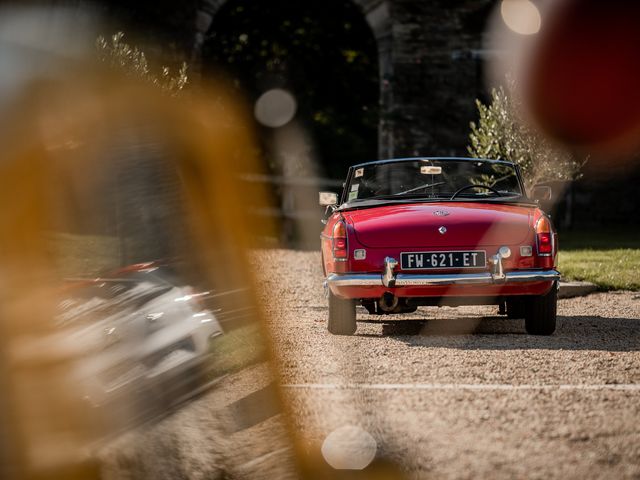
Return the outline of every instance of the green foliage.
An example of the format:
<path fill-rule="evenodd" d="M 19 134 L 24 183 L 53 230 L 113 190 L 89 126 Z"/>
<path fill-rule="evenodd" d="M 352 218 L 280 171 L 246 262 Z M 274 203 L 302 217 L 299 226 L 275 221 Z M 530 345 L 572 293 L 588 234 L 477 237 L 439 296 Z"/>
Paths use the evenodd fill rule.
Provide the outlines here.
<path fill-rule="evenodd" d="M 514 162 L 520 166 L 527 187 L 542 182 L 557 180 L 571 180 L 579 177 L 581 168 L 585 162 L 576 160 L 571 154 L 558 148 L 542 135 L 521 119 L 521 106 L 513 94 L 502 87 L 492 90 L 490 103 L 486 105 L 476 99 L 479 116 L 478 124 L 471 122 L 470 144 L 468 150 L 472 157 L 502 159 Z"/>
<path fill-rule="evenodd" d="M 513 176 L 513 170 L 510 166 L 502 165 L 493 165 L 491 169 L 495 172 L 491 174 L 482 174 L 475 177 L 469 178 L 469 183 L 475 185 L 483 185 L 491 187 L 494 187 L 501 182 Z"/>
<path fill-rule="evenodd" d="M 177 74 L 173 74 L 168 67 L 162 66 L 160 74 L 153 73 L 143 51 L 122 41 L 124 34 L 123 32 L 118 32 L 110 37 L 110 41 L 101 36 L 97 38 L 96 45 L 99 60 L 109 65 L 110 67 L 118 69 L 129 75 L 136 77 L 155 85 L 171 95 L 176 95 L 184 88 L 188 81 L 187 70 L 187 65 L 184 61 Z"/>
<path fill-rule="evenodd" d="M 558 265 L 565 279 L 588 281 L 596 284 L 600 290 L 640 290 L 640 279 L 637 274 L 640 269 L 640 249 L 586 249 L 582 250 L 560 251 Z"/>
<path fill-rule="evenodd" d="M 598 285 L 600 290 L 611 290 L 622 289 L 639 291 L 640 286 L 640 231 L 635 227 L 619 228 L 615 229 L 609 228 L 599 229 L 561 231 L 559 235 L 560 250 L 559 255 L 559 269 L 565 279 L 589 281 Z"/>

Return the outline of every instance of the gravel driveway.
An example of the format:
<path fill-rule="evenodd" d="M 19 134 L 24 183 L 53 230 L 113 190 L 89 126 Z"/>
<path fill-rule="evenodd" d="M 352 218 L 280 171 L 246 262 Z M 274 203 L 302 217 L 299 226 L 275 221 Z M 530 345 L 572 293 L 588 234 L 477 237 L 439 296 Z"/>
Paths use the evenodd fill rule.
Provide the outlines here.
<path fill-rule="evenodd" d="M 330 336 L 326 329 L 327 306 L 322 291 L 322 276 L 319 253 L 282 250 L 259 251 L 253 258 L 260 280 L 260 296 L 266 308 L 295 429 L 303 439 L 308 452 L 317 452 L 329 434 L 347 426 L 357 427 L 375 447 L 377 457 L 396 463 L 410 478 L 640 478 L 640 293 L 634 292 L 599 293 L 560 301 L 558 331 L 551 337 L 526 336 L 523 321 L 498 318 L 495 307 L 423 308 L 403 318 L 425 321 L 419 335 L 407 335 L 407 324 L 390 325 L 359 323 L 355 337 Z M 269 376 L 264 366 L 258 364 L 232 375 L 219 386 L 157 424 L 131 432 L 101 452 L 106 478 L 185 478 L 194 479 L 241 478 L 291 478 L 284 429 L 275 416 L 235 434 L 224 428 L 224 408 L 265 384 Z M 359 318 L 374 319 L 360 311 Z"/>
<path fill-rule="evenodd" d="M 311 442 L 321 443 L 328 433 L 345 424 L 353 424 L 371 433 L 378 443 L 378 454 L 399 463 L 416 478 L 640 478 L 640 294 L 632 292 L 601 293 L 560 301 L 558 330 L 552 337 L 535 337 L 524 334 L 524 321 L 499 318 L 495 307 L 424 307 L 404 318 L 428 321 L 419 335 L 406 335 L 406 326 L 359 323 L 355 337 L 333 337 L 326 332 L 327 307 L 321 290 L 322 276 L 318 252 L 262 251 L 258 262 L 281 274 L 265 276 L 263 294 L 269 301 L 272 328 L 282 360 L 283 382 L 294 406 L 296 425 Z M 359 310 L 359 318 L 372 318 Z"/>

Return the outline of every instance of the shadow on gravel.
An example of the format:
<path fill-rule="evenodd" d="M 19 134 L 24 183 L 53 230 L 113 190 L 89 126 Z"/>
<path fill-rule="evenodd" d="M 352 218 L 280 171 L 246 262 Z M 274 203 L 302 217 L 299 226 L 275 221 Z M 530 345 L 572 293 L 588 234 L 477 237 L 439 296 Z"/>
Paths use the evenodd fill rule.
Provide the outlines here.
<path fill-rule="evenodd" d="M 550 336 L 536 336 L 526 334 L 523 320 L 515 320 L 500 317 L 440 319 L 427 321 L 412 321 L 384 324 L 380 335 L 372 334 L 356 334 L 357 336 L 373 338 L 392 338 L 414 347 L 436 347 L 487 350 L 534 349 L 568 350 L 640 351 L 640 319 L 573 316 L 558 316 L 558 325 L 555 333 Z"/>

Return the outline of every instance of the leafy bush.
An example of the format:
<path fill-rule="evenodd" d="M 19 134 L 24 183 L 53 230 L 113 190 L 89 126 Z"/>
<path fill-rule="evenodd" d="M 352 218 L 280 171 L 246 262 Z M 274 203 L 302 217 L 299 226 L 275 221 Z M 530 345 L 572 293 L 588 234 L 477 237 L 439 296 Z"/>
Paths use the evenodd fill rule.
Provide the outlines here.
<path fill-rule="evenodd" d="M 487 106 L 476 100 L 479 116 L 478 123 L 472 122 L 468 151 L 473 157 L 510 160 L 520 166 L 527 188 L 529 188 L 537 183 L 558 180 L 571 180 L 579 177 L 581 168 L 584 164 L 585 160 L 577 160 L 568 152 L 557 147 L 541 134 L 521 119 L 521 105 L 513 94 L 500 87 L 491 91 L 491 101 Z"/>
<path fill-rule="evenodd" d="M 177 74 L 173 75 L 168 67 L 163 66 L 159 75 L 152 72 L 144 52 L 122 41 L 124 34 L 123 32 L 118 32 L 110 37 L 110 41 L 101 36 L 96 39 L 96 46 L 99 60 L 109 65 L 110 67 L 120 69 L 126 74 L 138 77 L 159 87 L 163 90 L 172 95 L 176 95 L 184 88 L 188 81 L 187 70 L 187 64 L 183 62 Z"/>

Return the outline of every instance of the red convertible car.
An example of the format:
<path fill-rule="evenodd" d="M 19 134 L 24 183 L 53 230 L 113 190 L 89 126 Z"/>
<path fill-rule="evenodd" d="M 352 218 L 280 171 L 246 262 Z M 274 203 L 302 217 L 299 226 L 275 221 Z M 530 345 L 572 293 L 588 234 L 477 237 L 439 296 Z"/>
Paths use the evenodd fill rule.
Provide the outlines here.
<path fill-rule="evenodd" d="M 537 201 L 551 197 L 550 187 L 534 187 L 531 197 L 526 193 L 518 166 L 506 161 L 459 158 L 408 158 L 377 161 L 355 165 L 349 169 L 341 198 L 336 193 L 320 192 L 320 203 L 327 207 L 328 219 L 321 235 L 323 269 L 326 277 L 325 286 L 329 302 L 328 330 L 333 334 L 350 335 L 356 331 L 356 305 L 361 305 L 371 314 L 387 315 L 413 312 L 420 306 L 496 305 L 511 318 L 524 318 L 527 333 L 539 335 L 551 335 L 556 327 L 557 286 L 560 275 L 556 268 L 557 236 L 550 219 L 540 208 Z"/>

